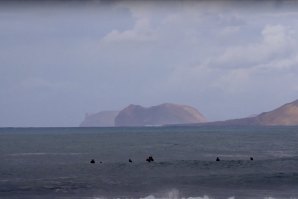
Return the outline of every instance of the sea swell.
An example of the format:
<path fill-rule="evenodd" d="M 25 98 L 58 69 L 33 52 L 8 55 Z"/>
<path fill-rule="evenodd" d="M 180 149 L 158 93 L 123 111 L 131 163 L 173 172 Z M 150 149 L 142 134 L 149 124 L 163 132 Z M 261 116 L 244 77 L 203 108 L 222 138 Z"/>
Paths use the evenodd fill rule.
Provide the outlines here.
<path fill-rule="evenodd" d="M 1 160 L 0 169 L 0 199 L 80 199 L 109 198 L 134 198 L 153 199 L 157 198 L 212 199 L 291 199 L 298 198 L 298 128 L 293 131 L 274 129 L 244 129 L 226 129 L 223 133 L 216 129 L 204 129 L 194 128 L 166 129 L 162 128 L 132 129 L 136 132 L 125 132 L 129 129 L 114 128 L 109 130 L 114 132 L 106 132 L 106 129 L 95 129 L 89 133 L 84 129 L 35 129 L 35 134 L 25 134 L 22 129 L 16 129 L 17 133 L 12 132 L 4 134 L 0 140 L 0 156 Z M 146 162 L 147 157 L 153 155 L 154 162 Z M 96 160 L 94 164 L 90 164 L 92 159 Z M 218 156 L 221 161 L 215 161 Z"/>

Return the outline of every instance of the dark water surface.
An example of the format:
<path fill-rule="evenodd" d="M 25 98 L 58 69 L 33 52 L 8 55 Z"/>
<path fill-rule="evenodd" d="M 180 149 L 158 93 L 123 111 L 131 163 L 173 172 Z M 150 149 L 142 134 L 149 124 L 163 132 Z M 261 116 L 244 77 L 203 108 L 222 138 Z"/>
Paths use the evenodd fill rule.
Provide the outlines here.
<path fill-rule="evenodd" d="M 206 198 L 298 198 L 298 127 L 148 127 L 146 128 L 0 128 L 0 198 L 123 198 Z M 144 161 L 151 154 L 156 161 L 149 163 Z M 95 159 L 96 163 L 90 165 L 90 159 Z M 221 158 L 219 162 L 215 161 L 216 157 Z M 134 163 L 127 162 L 130 157 Z M 248 160 L 252 156 L 254 161 Z"/>

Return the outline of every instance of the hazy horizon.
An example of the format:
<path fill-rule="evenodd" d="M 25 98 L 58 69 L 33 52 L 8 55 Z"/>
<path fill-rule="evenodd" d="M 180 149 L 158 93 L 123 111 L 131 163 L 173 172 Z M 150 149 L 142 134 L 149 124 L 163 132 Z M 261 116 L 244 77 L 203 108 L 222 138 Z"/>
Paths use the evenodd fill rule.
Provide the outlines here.
<path fill-rule="evenodd" d="M 85 114 L 108 110 L 120 110 L 130 104 L 136 104 L 148 107 L 166 102 L 189 105 L 195 107 L 210 121 L 222 120 L 245 117 L 274 109 L 284 104 L 298 99 L 298 27 L 296 19 L 298 18 L 298 3 L 294 1 L 184 1 L 95 1 L 63 1 L 0 1 L 0 127 L 34 127 L 77 126 L 83 121 Z"/>

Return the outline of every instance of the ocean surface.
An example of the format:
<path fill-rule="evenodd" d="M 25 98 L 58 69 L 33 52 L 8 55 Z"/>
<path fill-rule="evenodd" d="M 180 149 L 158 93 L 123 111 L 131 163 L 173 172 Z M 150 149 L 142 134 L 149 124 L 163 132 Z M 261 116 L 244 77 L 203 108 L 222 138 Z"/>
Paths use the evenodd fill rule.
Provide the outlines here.
<path fill-rule="evenodd" d="M 0 128 L 0 199 L 8 199 L 38 199 L 42 198 L 51 199 L 65 199 L 128 198 L 144 198 L 148 199 L 163 198 L 177 198 L 215 199 L 262 198 L 266 199 L 281 198 L 298 198 L 298 127 L 148 127 L 144 128 Z M 154 158 L 154 162 L 145 162 L 150 155 Z M 90 163 L 91 158 L 95 160 L 95 164 Z M 221 161 L 215 161 L 218 156 Z M 127 160 L 132 159 L 132 164 Z"/>

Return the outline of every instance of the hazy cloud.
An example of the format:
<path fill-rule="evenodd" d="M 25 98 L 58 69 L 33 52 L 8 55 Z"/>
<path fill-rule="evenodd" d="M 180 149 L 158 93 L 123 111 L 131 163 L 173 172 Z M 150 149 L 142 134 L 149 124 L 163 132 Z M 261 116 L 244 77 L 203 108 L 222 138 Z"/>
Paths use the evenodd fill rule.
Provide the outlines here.
<path fill-rule="evenodd" d="M 257 64 L 262 64 L 267 62 L 273 59 L 277 59 L 284 56 L 288 56 L 291 53 L 293 45 L 296 41 L 292 37 L 292 35 L 288 34 L 286 28 L 280 25 L 266 25 L 261 32 L 262 38 L 258 43 L 252 43 L 254 44 L 249 43 L 246 45 L 228 47 L 224 52 L 217 60 L 215 58 L 215 65 L 219 64 L 223 66 L 232 67 L 254 66 Z"/>
<path fill-rule="evenodd" d="M 145 18 L 137 19 L 133 28 L 134 29 L 126 30 L 121 32 L 117 30 L 114 30 L 106 35 L 103 39 L 104 42 L 132 42 L 136 41 L 137 42 L 150 41 L 155 39 L 155 35 L 154 30 L 151 29 L 149 20 Z"/>

